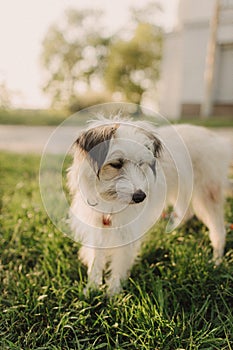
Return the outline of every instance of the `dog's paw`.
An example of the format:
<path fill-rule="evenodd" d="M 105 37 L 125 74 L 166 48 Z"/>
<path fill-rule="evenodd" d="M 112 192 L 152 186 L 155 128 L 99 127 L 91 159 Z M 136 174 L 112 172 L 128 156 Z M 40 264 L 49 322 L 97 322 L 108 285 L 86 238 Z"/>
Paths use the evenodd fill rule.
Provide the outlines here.
<path fill-rule="evenodd" d="M 214 263 L 214 264 L 216 267 L 220 265 L 222 262 L 223 261 L 224 249 L 223 247 L 218 248 L 220 247 L 216 248 L 214 248 L 213 251 L 213 259 L 212 259 Z"/>
<path fill-rule="evenodd" d="M 88 282 L 85 288 L 83 288 L 83 292 L 84 296 L 89 298 L 90 296 L 100 293 L 105 292 L 106 288 L 106 285 L 104 284 L 97 284 L 92 282 Z"/>
<path fill-rule="evenodd" d="M 223 257 L 219 257 L 215 258 L 215 256 L 212 260 L 212 262 L 213 262 L 215 267 L 217 267 L 222 264 L 223 260 Z"/>
<path fill-rule="evenodd" d="M 83 290 L 83 293 L 85 297 L 89 297 L 92 290 L 90 287 L 90 286 L 87 285 Z"/>
<path fill-rule="evenodd" d="M 88 283 L 84 289 L 83 288 L 83 293 L 85 297 L 90 297 L 94 292 L 94 294 L 104 290 L 105 288 L 105 286 L 103 285 L 97 285 L 92 283 Z"/>
<path fill-rule="evenodd" d="M 117 294 L 121 293 L 122 289 L 122 286 L 120 282 L 119 283 L 109 284 L 107 288 L 107 292 L 108 296 L 112 297 L 113 296 Z"/>

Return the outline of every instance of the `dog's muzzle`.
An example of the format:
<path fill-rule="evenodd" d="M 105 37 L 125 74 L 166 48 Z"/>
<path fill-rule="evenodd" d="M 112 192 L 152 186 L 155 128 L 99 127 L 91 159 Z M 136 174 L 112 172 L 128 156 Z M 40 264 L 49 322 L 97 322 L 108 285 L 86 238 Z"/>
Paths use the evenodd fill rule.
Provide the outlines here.
<path fill-rule="evenodd" d="M 139 203 L 143 201 L 146 197 L 146 195 L 143 191 L 139 189 L 140 190 L 138 190 L 134 193 L 132 197 L 132 201 L 135 203 Z"/>

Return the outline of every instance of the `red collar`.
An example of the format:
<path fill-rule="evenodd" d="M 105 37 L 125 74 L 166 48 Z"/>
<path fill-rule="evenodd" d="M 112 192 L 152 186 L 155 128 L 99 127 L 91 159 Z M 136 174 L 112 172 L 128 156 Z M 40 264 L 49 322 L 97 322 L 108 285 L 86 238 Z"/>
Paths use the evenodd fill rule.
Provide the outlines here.
<path fill-rule="evenodd" d="M 103 215 L 102 220 L 103 227 L 104 226 L 111 226 L 112 224 L 111 215 L 109 214 L 105 215 Z"/>

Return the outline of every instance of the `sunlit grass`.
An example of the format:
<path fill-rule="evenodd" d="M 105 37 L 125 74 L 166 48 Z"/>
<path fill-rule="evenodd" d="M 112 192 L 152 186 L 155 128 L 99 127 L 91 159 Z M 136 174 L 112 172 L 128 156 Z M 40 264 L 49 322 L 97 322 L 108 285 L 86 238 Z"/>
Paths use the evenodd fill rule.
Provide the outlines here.
<path fill-rule="evenodd" d="M 22 110 L 24 109 L 16 110 L 0 110 L 0 124 L 13 125 L 19 125 L 42 126 L 55 126 L 60 124 L 68 117 L 73 113 L 48 110 Z M 230 115 L 229 117 L 221 116 L 219 117 L 213 116 L 205 120 L 201 119 L 198 116 L 190 118 L 181 118 L 173 123 L 187 123 L 196 125 L 200 125 L 208 127 L 233 127 L 233 119 Z M 81 111 L 75 120 L 76 126 L 79 119 L 80 125 L 82 125 L 88 120 L 94 117 Z M 149 120 L 154 120 L 154 118 L 143 116 Z M 138 118 L 137 114 L 130 117 Z"/>
<path fill-rule="evenodd" d="M 54 125 L 58 125 L 63 122 L 63 121 L 68 115 L 68 114 L 64 112 L 64 113 L 56 111 L 44 110 L 22 110 L 24 109 L 16 110 L 1 110 L 0 108 L 0 124 L 23 125 L 32 125 L 30 126 L 45 125 L 49 125 L 53 126 Z"/>
<path fill-rule="evenodd" d="M 205 119 L 201 119 L 200 117 L 196 116 L 197 117 L 187 118 L 183 117 L 179 120 L 177 121 L 180 123 L 186 123 L 203 126 L 207 127 L 220 128 L 224 128 L 233 127 L 233 120 L 232 116 L 228 115 L 230 116 L 210 116 L 209 118 Z"/>
<path fill-rule="evenodd" d="M 233 200 L 228 199 L 226 206 L 226 224 L 228 233 L 225 260 L 219 268 L 215 268 L 210 261 L 212 253 L 206 229 L 196 219 L 170 234 L 164 233 L 166 222 L 162 220 L 150 233 L 143 247 L 141 260 L 134 266 L 131 276 L 122 293 L 110 300 L 101 292 L 94 292 L 88 297 L 83 296 L 83 288 L 86 282 L 86 271 L 77 258 L 78 244 L 63 236 L 50 222 L 42 206 L 38 185 L 39 156 L 23 156 L 1 153 L 0 158 L 0 270 L 0 349 L 30 350 L 107 349 L 159 349 L 163 350 L 188 349 L 209 349 L 224 350 L 233 348 L 233 210 Z"/>

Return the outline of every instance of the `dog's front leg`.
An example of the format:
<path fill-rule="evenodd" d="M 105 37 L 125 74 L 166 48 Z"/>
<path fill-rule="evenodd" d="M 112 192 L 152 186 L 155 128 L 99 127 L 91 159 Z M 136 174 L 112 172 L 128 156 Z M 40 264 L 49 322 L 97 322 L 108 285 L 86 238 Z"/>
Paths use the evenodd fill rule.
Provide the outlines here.
<path fill-rule="evenodd" d="M 119 293 L 122 288 L 122 284 L 128 277 L 131 268 L 137 256 L 140 247 L 140 243 L 138 240 L 137 242 L 121 247 L 113 249 L 111 255 L 110 272 L 110 276 L 107 280 L 108 292 L 109 295 L 113 295 Z"/>
<path fill-rule="evenodd" d="M 104 251 L 100 249 L 83 247 L 82 248 L 80 252 L 80 257 L 83 262 L 87 265 L 88 269 L 87 271 L 88 275 L 88 282 L 84 292 L 86 292 L 91 289 L 99 289 L 100 287 L 103 283 L 103 272 L 105 264 L 105 256 L 103 252 Z"/>

